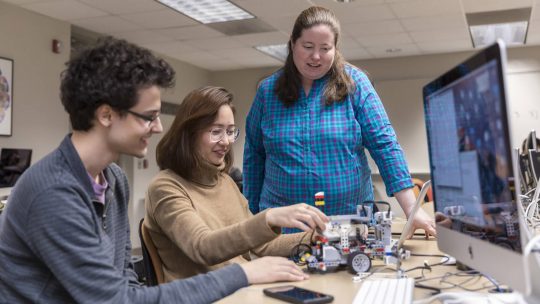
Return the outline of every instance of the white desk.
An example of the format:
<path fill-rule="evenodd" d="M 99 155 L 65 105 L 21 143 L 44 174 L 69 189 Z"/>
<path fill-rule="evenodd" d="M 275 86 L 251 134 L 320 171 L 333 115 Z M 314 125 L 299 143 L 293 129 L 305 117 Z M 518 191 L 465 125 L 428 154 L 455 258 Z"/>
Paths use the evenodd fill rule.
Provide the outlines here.
<path fill-rule="evenodd" d="M 311 274 L 309 280 L 291 283 L 287 282 L 259 285 L 254 285 L 241 289 L 235 293 L 217 302 L 221 304 L 256 303 L 285 303 L 264 295 L 262 290 L 268 287 L 284 285 L 294 285 L 332 295 L 335 298 L 334 303 L 352 303 L 353 300 L 362 283 L 360 282 L 353 282 L 353 275 L 344 270 L 333 273 L 321 274 Z M 406 241 L 405 248 L 416 254 L 441 254 L 437 247 L 436 239 L 425 240 L 421 237 L 417 236 L 413 240 Z M 402 268 L 406 270 L 414 267 L 423 265 L 423 261 L 427 260 L 431 265 L 440 262 L 441 258 L 431 257 L 412 257 L 404 262 Z M 448 272 L 456 272 L 456 266 L 438 266 L 433 268 L 432 272 L 425 271 L 426 277 L 434 277 L 443 275 Z M 486 286 L 491 286 L 490 282 L 485 278 L 481 278 L 467 284 L 468 288 L 476 288 Z M 414 295 L 414 299 L 421 299 L 429 297 L 432 294 L 430 290 L 415 288 Z M 425 281 L 425 285 L 437 287 L 442 287 L 439 280 Z M 470 279 L 470 277 L 453 277 L 449 280 L 457 284 L 466 280 Z M 381 260 L 374 260 L 372 269 L 385 266 Z M 413 278 L 421 275 L 420 269 L 406 273 Z M 391 269 L 386 269 L 379 273 L 393 273 Z M 462 291 L 460 288 L 453 291 Z"/>

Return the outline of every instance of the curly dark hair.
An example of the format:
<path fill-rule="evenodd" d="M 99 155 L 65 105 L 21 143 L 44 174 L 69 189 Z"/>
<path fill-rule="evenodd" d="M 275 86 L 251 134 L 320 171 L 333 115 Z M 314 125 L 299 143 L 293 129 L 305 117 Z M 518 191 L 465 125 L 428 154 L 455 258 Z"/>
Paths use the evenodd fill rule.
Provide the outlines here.
<path fill-rule="evenodd" d="M 173 171 L 184 178 L 191 181 L 194 173 L 195 169 L 200 168 L 203 161 L 197 150 L 197 137 L 201 131 L 211 125 L 215 120 L 221 107 L 225 105 L 230 107 L 234 115 L 236 111 L 232 103 L 233 99 L 233 95 L 223 87 L 208 86 L 192 90 L 183 100 L 178 109 L 174 120 L 170 128 L 157 145 L 156 152 L 156 158 L 158 166 L 162 170 L 168 169 Z M 231 149 L 226 155 L 224 160 L 225 164 L 223 171 L 227 173 L 233 163 L 233 155 Z"/>
<path fill-rule="evenodd" d="M 333 64 L 327 73 L 329 80 L 324 90 L 325 104 L 329 105 L 335 102 L 341 101 L 355 90 L 355 86 L 350 76 L 344 70 L 344 66 L 346 62 L 339 50 L 340 26 L 338 19 L 332 11 L 323 7 L 313 6 L 303 11 L 296 19 L 288 45 L 288 55 L 282 69 L 282 73 L 279 77 L 276 84 L 275 91 L 281 101 L 286 105 L 290 105 L 298 100 L 301 87 L 301 76 L 293 61 L 292 45 L 301 37 L 303 30 L 311 28 L 317 25 L 327 25 L 334 34 L 335 54 Z"/>
<path fill-rule="evenodd" d="M 135 45 L 123 40 L 116 39 L 111 36 L 99 39 L 96 45 L 83 51 L 67 63 L 67 69 L 61 74 L 61 100 L 65 109 L 69 114 L 71 123 L 74 130 L 87 131 L 93 127 L 93 122 L 96 109 L 103 104 L 108 104 L 122 115 L 137 103 L 139 90 L 156 85 L 161 88 L 168 88 L 174 86 L 175 71 L 166 61 L 155 56 L 148 50 Z"/>

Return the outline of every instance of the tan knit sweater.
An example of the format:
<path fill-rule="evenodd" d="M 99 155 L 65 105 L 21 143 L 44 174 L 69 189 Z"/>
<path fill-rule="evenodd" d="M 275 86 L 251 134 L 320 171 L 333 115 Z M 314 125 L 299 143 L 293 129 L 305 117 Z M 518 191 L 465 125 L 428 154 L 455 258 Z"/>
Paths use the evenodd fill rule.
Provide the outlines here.
<path fill-rule="evenodd" d="M 249 210 L 247 201 L 228 174 L 220 173 L 221 168 L 208 164 L 196 178 L 196 182 L 190 182 L 169 170 L 160 171 L 149 187 L 145 202 L 146 211 L 145 222 L 163 262 L 163 269 L 166 281 L 188 277 L 220 268 L 232 263 L 242 263 L 249 260 L 249 251 L 259 256 L 271 255 L 278 256 L 288 256 L 293 246 L 299 243 L 305 233 L 280 235 L 280 229 L 271 227 L 266 224 L 266 211 L 253 216 Z M 309 241 L 306 235 L 304 242 Z"/>

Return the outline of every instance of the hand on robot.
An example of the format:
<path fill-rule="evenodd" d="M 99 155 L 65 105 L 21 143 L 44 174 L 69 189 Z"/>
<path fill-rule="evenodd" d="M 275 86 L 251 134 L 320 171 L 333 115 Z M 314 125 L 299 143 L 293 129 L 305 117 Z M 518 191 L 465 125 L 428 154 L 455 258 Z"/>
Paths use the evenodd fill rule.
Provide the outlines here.
<path fill-rule="evenodd" d="M 430 236 L 432 236 L 436 237 L 435 223 L 434 219 L 427 214 L 422 208 L 419 208 L 415 216 L 413 224 L 413 230 L 412 228 L 407 237 L 408 239 L 412 238 L 416 229 L 422 229 L 425 231 L 425 235 L 426 239 Z"/>
<path fill-rule="evenodd" d="M 297 228 L 304 231 L 317 230 L 324 231 L 326 227 L 325 223 L 329 222 L 329 218 L 325 214 L 315 207 L 302 203 L 284 207 L 272 208 L 267 211 L 266 218 L 268 225 L 275 227 Z"/>
<path fill-rule="evenodd" d="M 247 263 L 240 264 L 246 275 L 249 284 L 259 284 L 283 281 L 300 281 L 308 279 L 310 277 L 300 269 L 294 262 L 282 257 L 262 257 Z"/>

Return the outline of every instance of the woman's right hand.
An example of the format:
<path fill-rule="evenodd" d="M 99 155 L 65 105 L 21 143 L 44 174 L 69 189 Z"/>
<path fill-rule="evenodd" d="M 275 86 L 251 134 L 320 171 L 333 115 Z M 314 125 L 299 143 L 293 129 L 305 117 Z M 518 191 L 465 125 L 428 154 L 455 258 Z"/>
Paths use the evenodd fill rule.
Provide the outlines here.
<path fill-rule="evenodd" d="M 329 220 L 327 216 L 321 211 L 315 207 L 303 203 L 285 207 L 272 208 L 267 211 L 266 218 L 268 225 L 275 227 L 297 228 L 306 231 L 317 229 L 321 231 L 325 231 L 325 225 Z"/>
<path fill-rule="evenodd" d="M 259 284 L 283 281 L 300 281 L 308 279 L 310 277 L 300 269 L 294 262 L 282 257 L 268 257 L 259 258 L 247 263 L 240 264 L 246 275 L 249 284 Z"/>

